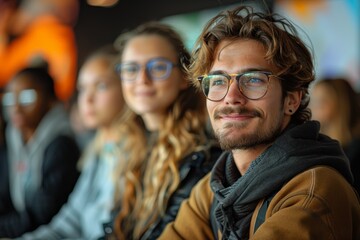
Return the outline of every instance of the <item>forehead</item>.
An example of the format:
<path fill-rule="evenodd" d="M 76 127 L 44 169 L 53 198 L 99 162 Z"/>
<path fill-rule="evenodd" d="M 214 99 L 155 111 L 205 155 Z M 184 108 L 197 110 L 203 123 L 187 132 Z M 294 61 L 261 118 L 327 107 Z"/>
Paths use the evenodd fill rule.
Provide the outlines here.
<path fill-rule="evenodd" d="M 83 82 L 90 81 L 95 79 L 99 79 L 100 80 L 103 78 L 107 79 L 110 78 L 115 78 L 116 76 L 115 70 L 113 68 L 112 62 L 104 57 L 96 57 L 91 59 L 90 59 L 86 62 L 85 63 L 80 70 L 79 75 L 78 82 Z"/>
<path fill-rule="evenodd" d="M 214 58 L 213 63 L 212 70 L 223 70 L 235 72 L 242 72 L 248 69 L 252 69 L 265 70 L 270 71 L 274 73 L 276 71 L 274 66 L 267 60 L 265 58 L 266 54 L 266 50 L 264 46 L 259 42 L 255 40 L 243 39 L 233 41 L 227 40 L 222 41 L 215 50 Z"/>
<path fill-rule="evenodd" d="M 152 34 L 154 35 L 143 35 L 135 37 L 128 42 L 125 47 L 122 56 L 122 62 L 129 61 L 145 61 L 151 58 L 158 57 L 164 57 L 169 59 L 173 61 L 177 61 L 177 54 L 173 46 L 168 40 L 161 36 Z"/>
<path fill-rule="evenodd" d="M 28 89 L 32 88 L 37 89 L 39 88 L 38 84 L 33 80 L 34 76 L 27 74 L 20 74 L 22 75 L 15 76 L 10 83 L 7 89 L 10 91 L 20 91 L 24 89 Z"/>

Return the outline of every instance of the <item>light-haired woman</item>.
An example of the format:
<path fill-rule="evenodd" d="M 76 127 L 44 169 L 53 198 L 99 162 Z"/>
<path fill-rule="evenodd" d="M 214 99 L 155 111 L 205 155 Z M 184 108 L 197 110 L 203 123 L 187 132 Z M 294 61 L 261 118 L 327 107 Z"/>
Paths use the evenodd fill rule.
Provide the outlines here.
<path fill-rule="evenodd" d="M 120 57 L 117 69 L 122 82 L 124 99 L 129 108 L 125 115 L 124 124 L 127 130 L 127 140 L 125 145 L 127 161 L 121 161 L 118 170 L 119 187 L 118 214 L 114 222 L 114 227 L 116 239 L 154 239 L 159 236 L 167 223 L 175 219 L 181 202 L 188 197 L 193 186 L 205 175 L 210 171 L 215 161 L 221 152 L 215 141 L 208 138 L 205 132 L 206 128 L 207 116 L 204 99 L 187 80 L 186 69 L 189 63 L 189 54 L 185 48 L 179 34 L 165 24 L 150 22 L 139 26 L 134 30 L 119 37 L 116 43 L 120 51 Z"/>

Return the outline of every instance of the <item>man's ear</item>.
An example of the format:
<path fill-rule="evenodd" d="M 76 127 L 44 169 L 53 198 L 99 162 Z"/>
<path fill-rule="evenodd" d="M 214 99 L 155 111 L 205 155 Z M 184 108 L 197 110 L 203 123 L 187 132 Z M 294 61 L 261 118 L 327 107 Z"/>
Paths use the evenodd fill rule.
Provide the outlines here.
<path fill-rule="evenodd" d="M 302 91 L 295 91 L 291 92 L 287 92 L 287 96 L 285 97 L 284 106 L 284 111 L 285 115 L 291 115 L 295 113 L 299 107 L 302 99 Z"/>

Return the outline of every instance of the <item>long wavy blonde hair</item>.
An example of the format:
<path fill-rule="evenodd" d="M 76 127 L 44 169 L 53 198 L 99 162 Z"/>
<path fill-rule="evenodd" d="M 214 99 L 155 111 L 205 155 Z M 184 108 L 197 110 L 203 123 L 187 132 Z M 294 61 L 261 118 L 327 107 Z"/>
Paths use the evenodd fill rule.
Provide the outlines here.
<path fill-rule="evenodd" d="M 201 93 L 189 84 L 188 88 L 181 91 L 173 104 L 168 108 L 167 115 L 158 133 L 150 137 L 140 116 L 129 110 L 125 113 L 124 124 L 126 131 L 125 152 L 124 156 L 128 159 L 115 171 L 118 176 L 119 190 L 118 194 L 120 211 L 115 221 L 114 226 L 116 237 L 120 239 L 139 239 L 144 232 L 165 212 L 168 201 L 170 197 L 178 187 L 180 182 L 179 167 L 184 157 L 192 152 L 205 147 L 206 139 L 204 128 L 206 124 L 207 115 L 205 105 L 205 101 Z M 126 47 L 126 43 L 134 37 L 141 35 L 157 35 L 167 40 L 173 47 L 185 77 L 185 70 L 189 63 L 190 57 L 179 35 L 168 26 L 160 23 L 152 22 L 141 25 L 131 32 L 124 35 L 117 42 L 120 53 Z"/>

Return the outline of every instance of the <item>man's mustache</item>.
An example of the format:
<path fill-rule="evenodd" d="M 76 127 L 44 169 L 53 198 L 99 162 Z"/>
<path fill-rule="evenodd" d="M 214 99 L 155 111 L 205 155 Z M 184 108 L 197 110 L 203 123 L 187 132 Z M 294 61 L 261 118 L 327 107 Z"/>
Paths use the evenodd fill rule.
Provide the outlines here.
<path fill-rule="evenodd" d="M 261 117 L 261 113 L 255 110 L 251 110 L 247 108 L 241 107 L 224 107 L 220 109 L 219 109 L 214 112 L 214 119 L 218 119 L 222 116 L 224 115 L 235 114 L 244 114 L 255 117 Z"/>

